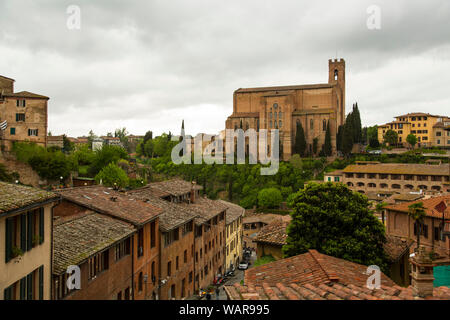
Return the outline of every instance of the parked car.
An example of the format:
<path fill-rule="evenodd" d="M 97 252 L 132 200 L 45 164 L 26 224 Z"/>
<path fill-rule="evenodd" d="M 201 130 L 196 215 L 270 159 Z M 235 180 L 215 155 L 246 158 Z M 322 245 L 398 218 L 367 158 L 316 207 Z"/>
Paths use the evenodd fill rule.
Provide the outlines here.
<path fill-rule="evenodd" d="M 244 270 L 248 269 L 249 264 L 247 263 L 249 262 L 243 261 L 241 262 L 240 263 L 238 267 L 239 270 Z"/>

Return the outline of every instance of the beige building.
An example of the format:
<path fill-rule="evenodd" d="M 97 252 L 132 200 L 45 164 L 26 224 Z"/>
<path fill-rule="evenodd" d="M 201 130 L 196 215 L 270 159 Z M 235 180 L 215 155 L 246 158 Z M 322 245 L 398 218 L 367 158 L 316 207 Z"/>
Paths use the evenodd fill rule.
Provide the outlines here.
<path fill-rule="evenodd" d="M 238 266 L 239 262 L 243 256 L 243 218 L 245 211 L 245 209 L 233 203 L 221 200 L 220 200 L 224 205 L 228 206 L 225 217 L 226 222 L 225 230 L 226 248 L 225 267 L 225 271 L 236 268 Z"/>
<path fill-rule="evenodd" d="M 47 128 L 48 126 L 47 111 L 49 97 L 25 91 L 18 92 L 14 92 L 14 84 L 15 80 L 0 75 L 0 122 L 7 121 L 7 126 L 6 130 L 0 130 L 0 141 L 2 150 L 9 151 L 12 147 L 13 141 L 28 141 L 35 142 L 39 145 L 46 146 L 47 142 Z"/>
<path fill-rule="evenodd" d="M 0 240 L 0 287 L 0 300 L 47 300 L 51 299 L 52 241 L 52 208 L 59 199 L 58 195 L 34 188 L 0 182 Z"/>
<path fill-rule="evenodd" d="M 362 193 L 366 193 L 376 191 L 386 192 L 386 191 L 399 193 L 420 192 L 429 193 L 450 192 L 450 186 L 449 181 L 450 169 L 448 164 L 406 164 L 388 163 L 368 162 L 360 161 L 353 165 L 350 165 L 343 169 L 342 183 L 346 184 L 350 189 Z"/>
<path fill-rule="evenodd" d="M 446 116 L 432 115 L 431 114 L 418 112 L 419 113 L 410 113 L 395 117 L 395 121 L 382 125 L 378 126 L 378 138 L 379 142 L 383 142 L 385 133 L 389 130 L 395 131 L 398 135 L 398 143 L 405 146 L 409 146 L 406 139 L 409 134 L 414 134 L 417 138 L 417 146 L 422 147 L 429 147 L 433 146 L 446 147 L 450 147 L 450 131 L 445 131 L 450 129 L 450 118 Z"/>
<path fill-rule="evenodd" d="M 324 143 L 327 123 L 330 123 L 333 151 L 336 151 L 336 135 L 338 127 L 345 123 L 345 59 L 336 60 L 329 59 L 329 70 L 328 82 L 322 84 L 300 85 L 253 88 L 242 88 L 235 91 L 233 95 L 233 112 L 226 121 L 226 129 L 233 129 L 241 128 L 245 131 L 250 128 L 254 128 L 257 132 L 261 129 L 280 129 L 280 156 L 282 150 L 282 159 L 286 160 L 290 158 L 294 146 L 297 123 L 301 123 L 304 130 L 308 150 L 312 152 L 313 141 L 317 137 L 319 151 Z"/>

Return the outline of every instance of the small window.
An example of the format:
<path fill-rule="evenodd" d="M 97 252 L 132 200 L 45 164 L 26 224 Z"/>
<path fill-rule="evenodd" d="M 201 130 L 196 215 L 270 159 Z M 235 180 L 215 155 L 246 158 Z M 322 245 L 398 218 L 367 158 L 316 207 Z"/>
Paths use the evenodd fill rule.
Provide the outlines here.
<path fill-rule="evenodd" d="M 273 107 L 275 110 L 278 108 L 278 104 L 276 103 L 275 104 L 274 102 Z"/>
<path fill-rule="evenodd" d="M 38 129 L 28 129 L 28 136 L 38 136 Z"/>
<path fill-rule="evenodd" d="M 313 129 L 314 125 L 314 123 L 313 119 L 310 119 L 310 129 Z"/>
<path fill-rule="evenodd" d="M 325 118 L 323 121 L 323 131 L 326 131 L 327 124 Z"/>
<path fill-rule="evenodd" d="M 25 120 L 25 114 L 23 113 L 16 113 L 16 122 L 24 122 Z"/>
<path fill-rule="evenodd" d="M 17 107 L 24 107 L 26 106 L 26 102 L 25 101 L 27 100 L 17 100 Z"/>
<path fill-rule="evenodd" d="M 16 128 L 10 128 L 10 135 L 15 135 L 16 133 Z"/>

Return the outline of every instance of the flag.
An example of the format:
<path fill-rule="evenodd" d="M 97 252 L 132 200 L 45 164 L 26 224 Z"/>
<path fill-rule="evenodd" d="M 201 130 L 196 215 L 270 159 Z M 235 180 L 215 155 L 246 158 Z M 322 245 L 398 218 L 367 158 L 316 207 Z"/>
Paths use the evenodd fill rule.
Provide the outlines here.
<path fill-rule="evenodd" d="M 7 121 L 6 120 L 0 123 L 0 130 L 6 130 L 7 126 Z"/>

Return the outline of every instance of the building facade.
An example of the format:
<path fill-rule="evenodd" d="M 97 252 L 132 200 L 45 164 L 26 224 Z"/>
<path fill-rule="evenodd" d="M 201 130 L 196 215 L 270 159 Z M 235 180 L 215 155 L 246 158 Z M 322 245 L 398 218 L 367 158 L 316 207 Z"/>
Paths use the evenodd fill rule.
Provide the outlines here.
<path fill-rule="evenodd" d="M 18 92 L 14 92 L 14 84 L 15 80 L 6 77 L 0 76 L 0 122 L 7 121 L 7 126 L 6 130 L 0 130 L 0 141 L 2 150 L 6 151 L 10 151 L 14 141 L 24 142 L 29 141 L 45 147 L 47 143 L 48 113 L 48 102 L 49 98 L 45 96 L 25 91 Z"/>
<path fill-rule="evenodd" d="M 311 85 L 301 85 L 237 89 L 233 95 L 233 113 L 226 119 L 226 129 L 236 129 L 241 128 L 245 131 L 250 128 L 258 131 L 262 129 L 279 129 L 280 137 L 280 158 L 285 160 L 289 159 L 293 151 L 297 124 L 301 123 L 305 133 L 308 149 L 312 154 L 313 142 L 317 138 L 319 149 L 324 143 L 327 124 L 330 124 L 333 152 L 336 152 L 336 134 L 339 126 L 345 123 L 345 60 L 329 59 L 329 71 L 328 83 Z"/>
<path fill-rule="evenodd" d="M 375 191 L 403 193 L 416 192 L 433 193 L 450 192 L 449 178 L 450 172 L 450 168 L 448 164 L 404 164 L 390 163 L 368 162 L 361 161 L 349 166 L 342 170 L 342 183 L 346 184 L 350 189 L 363 193 Z"/>
<path fill-rule="evenodd" d="M 414 134 L 417 138 L 417 146 L 422 147 L 430 147 L 434 146 L 443 147 L 450 147 L 450 131 L 445 131 L 446 128 L 450 128 L 450 118 L 446 116 L 433 115 L 428 113 L 409 113 L 395 117 L 395 121 L 378 126 L 378 140 L 380 143 L 384 142 L 384 136 L 388 130 L 394 130 L 398 135 L 398 143 L 405 146 L 409 146 L 406 139 L 409 134 Z"/>
<path fill-rule="evenodd" d="M 237 267 L 243 256 L 243 218 L 245 211 L 245 209 L 233 203 L 221 200 L 220 201 L 228 207 L 226 214 L 225 228 L 226 248 L 225 255 L 226 253 L 225 264 L 225 271 L 233 270 Z"/>
<path fill-rule="evenodd" d="M 51 300 L 52 238 L 52 208 L 59 199 L 58 195 L 33 188 L 0 182 L 0 300 Z"/>

